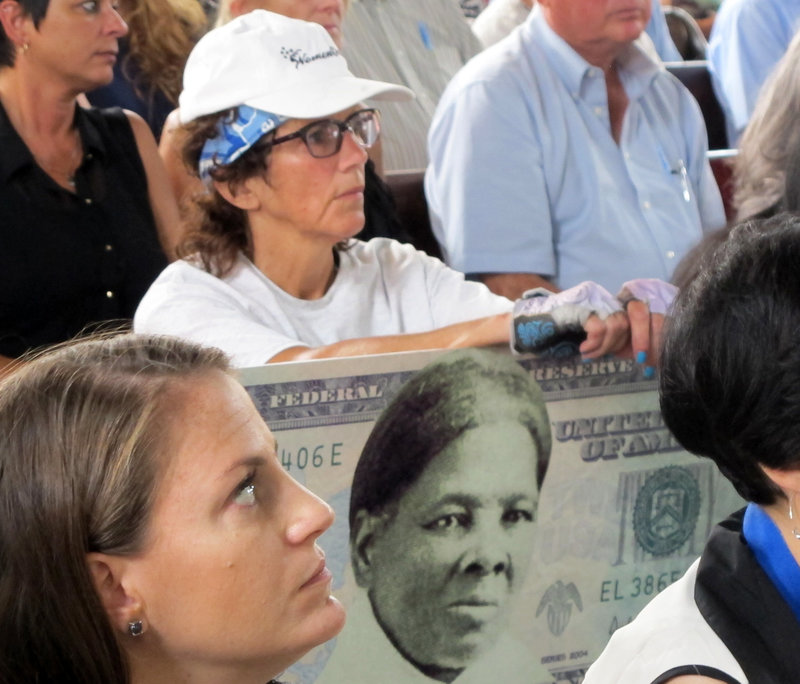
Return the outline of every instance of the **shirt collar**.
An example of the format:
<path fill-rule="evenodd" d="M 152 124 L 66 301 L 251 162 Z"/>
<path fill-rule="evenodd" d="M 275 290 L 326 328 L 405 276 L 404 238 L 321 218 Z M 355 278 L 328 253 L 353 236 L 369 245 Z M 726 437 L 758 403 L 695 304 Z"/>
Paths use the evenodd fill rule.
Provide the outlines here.
<path fill-rule="evenodd" d="M 105 157 L 107 153 L 105 144 L 100 131 L 94 121 L 88 116 L 86 111 L 81 107 L 76 105 L 76 123 L 84 148 L 84 153 L 92 152 L 101 156 Z"/>
<path fill-rule="evenodd" d="M 0 156 L 0 184 L 5 185 L 12 176 L 22 168 L 36 164 L 33 156 L 22 139 L 12 125 L 4 108 L 0 102 L 0 148 L 4 152 Z M 106 156 L 106 148 L 101 136 L 100 132 L 95 124 L 81 107 L 76 104 L 75 121 L 84 149 L 84 154 L 91 152 L 102 157 Z"/>
<path fill-rule="evenodd" d="M 800 568 L 791 553 L 779 529 L 767 513 L 758 505 L 749 503 L 745 512 L 743 524 L 743 534 L 757 561 L 784 599 L 788 603 L 796 617 L 800 621 Z"/>
<path fill-rule="evenodd" d="M 536 5 L 526 22 L 523 29 L 526 48 L 531 59 L 539 60 L 543 52 L 552 67 L 574 98 L 584 96 L 586 81 L 600 70 L 589 63 L 549 26 L 540 7 Z M 661 66 L 652 60 L 638 44 L 634 42 L 617 59 L 618 71 L 629 98 L 635 99 L 641 96 L 649 87 L 651 82 L 661 70 Z"/>
<path fill-rule="evenodd" d="M 18 134 L 11 124 L 7 114 L 0 102 L 0 148 L 2 152 L 0 156 L 0 183 L 5 185 L 10 177 L 19 169 L 33 163 L 33 157 Z"/>

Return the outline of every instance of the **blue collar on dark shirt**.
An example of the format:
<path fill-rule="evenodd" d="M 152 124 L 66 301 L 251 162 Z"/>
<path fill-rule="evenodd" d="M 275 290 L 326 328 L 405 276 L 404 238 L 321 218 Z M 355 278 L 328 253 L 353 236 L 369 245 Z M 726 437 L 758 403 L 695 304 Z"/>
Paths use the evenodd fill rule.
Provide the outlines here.
<path fill-rule="evenodd" d="M 796 617 L 800 622 L 800 567 L 792 555 L 780 531 L 768 514 L 758 505 L 751 503 L 747 506 L 743 523 L 743 533 L 748 545 L 753 552 L 759 564 L 791 608 Z"/>

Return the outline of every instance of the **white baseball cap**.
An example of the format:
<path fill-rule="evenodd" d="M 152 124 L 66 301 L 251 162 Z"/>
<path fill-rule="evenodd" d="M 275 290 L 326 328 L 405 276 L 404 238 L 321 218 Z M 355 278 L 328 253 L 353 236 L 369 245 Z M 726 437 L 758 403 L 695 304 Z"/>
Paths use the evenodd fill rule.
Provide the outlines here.
<path fill-rule="evenodd" d="M 370 98 L 400 101 L 414 98 L 413 92 L 404 86 L 355 77 L 348 69 L 346 62 L 325 28 L 318 24 L 294 19 L 264 10 L 254 10 L 203 36 L 190 54 L 185 67 L 182 92 L 179 99 L 181 121 L 185 123 L 201 116 L 244 105 L 287 118 L 308 119 L 329 116 Z"/>

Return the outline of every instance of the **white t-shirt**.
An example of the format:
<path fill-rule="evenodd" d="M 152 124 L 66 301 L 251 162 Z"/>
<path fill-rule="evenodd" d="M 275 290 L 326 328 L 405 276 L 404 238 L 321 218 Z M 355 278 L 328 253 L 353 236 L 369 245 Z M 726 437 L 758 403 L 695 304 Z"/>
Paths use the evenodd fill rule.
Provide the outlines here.
<path fill-rule="evenodd" d="M 222 349 L 231 356 L 235 367 L 261 366 L 281 351 L 296 346 L 317 347 L 348 339 L 394 334 L 426 332 L 452 324 L 510 311 L 513 304 L 505 298 L 494 295 L 483 284 L 465 281 L 463 275 L 411 246 L 383 238 L 376 238 L 368 242 L 351 241 L 351 248 L 339 252 L 339 270 L 333 283 L 322 299 L 302 300 L 286 294 L 241 254 L 231 272 L 223 278 L 213 276 L 191 261 L 184 260 L 173 263 L 164 270 L 142 299 L 134 319 L 134 331 L 142 333 L 170 334 Z"/>

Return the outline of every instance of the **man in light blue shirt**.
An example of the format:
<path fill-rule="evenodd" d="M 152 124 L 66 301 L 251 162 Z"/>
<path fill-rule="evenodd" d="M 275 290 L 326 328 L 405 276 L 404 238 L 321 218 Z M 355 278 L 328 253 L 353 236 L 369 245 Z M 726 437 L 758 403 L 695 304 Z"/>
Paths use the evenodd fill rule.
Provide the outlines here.
<path fill-rule="evenodd" d="M 708 54 L 712 72 L 712 81 L 715 92 L 723 107 L 726 116 L 729 144 L 736 145 L 752 113 L 760 88 L 788 47 L 794 34 L 800 27 L 800 0 L 724 0 L 715 18 L 710 38 Z"/>
<path fill-rule="evenodd" d="M 623 11 L 616 0 L 542 0 L 519 30 L 471 60 L 450 83 L 438 107 L 429 136 L 430 163 L 424 180 L 434 229 L 451 266 L 480 278 L 495 291 L 514 298 L 535 285 L 563 289 L 591 279 L 615 293 L 624 281 L 645 276 L 668 280 L 681 257 L 701 239 L 703 231 L 724 226 L 725 216 L 718 188 L 706 159 L 707 137 L 699 107 L 688 91 L 633 44 L 650 18 L 651 0 L 631 0 Z"/>

